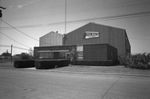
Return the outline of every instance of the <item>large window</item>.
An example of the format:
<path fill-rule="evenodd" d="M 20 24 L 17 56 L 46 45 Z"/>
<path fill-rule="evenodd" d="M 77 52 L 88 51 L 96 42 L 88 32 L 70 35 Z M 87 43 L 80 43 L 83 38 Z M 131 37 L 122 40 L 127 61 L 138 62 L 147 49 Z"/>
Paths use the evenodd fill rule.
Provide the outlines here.
<path fill-rule="evenodd" d="M 54 55 L 52 52 L 40 52 L 40 54 L 39 58 L 44 59 L 42 58 L 47 58 L 51 59 L 55 56 Z"/>
<path fill-rule="evenodd" d="M 39 58 L 42 59 L 69 59 L 70 55 L 69 54 L 68 56 L 69 50 L 41 50 L 43 51 L 39 51 Z"/>

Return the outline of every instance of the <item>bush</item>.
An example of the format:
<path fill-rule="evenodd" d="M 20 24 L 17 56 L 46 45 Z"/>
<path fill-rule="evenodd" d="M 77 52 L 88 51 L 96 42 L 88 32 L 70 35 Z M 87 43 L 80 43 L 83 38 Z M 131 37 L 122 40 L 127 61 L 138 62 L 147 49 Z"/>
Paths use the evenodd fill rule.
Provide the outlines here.
<path fill-rule="evenodd" d="M 26 53 L 20 53 L 22 54 L 17 54 L 12 57 L 15 59 L 21 59 L 22 60 L 33 59 L 33 56 L 30 55 Z"/>
<path fill-rule="evenodd" d="M 37 61 L 36 59 L 35 64 L 35 68 L 38 69 L 48 69 L 55 68 L 55 64 L 57 64 L 53 61 L 47 61 L 45 60 L 41 61 L 43 60 L 39 60 Z"/>
<path fill-rule="evenodd" d="M 77 61 L 76 60 L 75 65 L 82 65 L 95 66 L 110 66 L 118 64 L 118 62 L 116 61 L 109 60 L 105 61 Z"/>
<path fill-rule="evenodd" d="M 49 69 L 59 67 L 68 66 L 70 62 L 69 60 L 46 60 L 42 59 L 44 60 L 36 60 L 35 63 L 35 68 L 38 69 Z"/>
<path fill-rule="evenodd" d="M 119 57 L 119 60 L 120 64 L 125 66 L 126 67 L 134 68 L 139 69 L 150 69 L 150 53 L 148 54 L 144 53 L 142 54 L 138 54 L 134 55 L 128 54 L 127 56 Z"/>
<path fill-rule="evenodd" d="M 30 59 L 26 60 L 15 60 L 14 63 L 14 67 L 17 68 L 22 68 L 35 67 L 34 62 L 34 60 L 28 60 Z"/>

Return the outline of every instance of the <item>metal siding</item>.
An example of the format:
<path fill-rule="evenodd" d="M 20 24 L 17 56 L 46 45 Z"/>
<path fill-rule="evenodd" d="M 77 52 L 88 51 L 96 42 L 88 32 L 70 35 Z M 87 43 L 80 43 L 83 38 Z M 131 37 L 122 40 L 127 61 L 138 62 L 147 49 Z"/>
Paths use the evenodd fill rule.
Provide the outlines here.
<path fill-rule="evenodd" d="M 64 45 L 78 45 L 93 44 L 97 44 L 108 43 L 108 27 L 104 26 L 91 23 L 88 24 L 73 31 L 67 34 L 66 35 L 65 39 L 64 43 L 65 41 Z M 87 31 L 96 31 L 100 33 L 100 37 L 96 38 L 86 39 L 84 38 L 86 30 Z"/>
<path fill-rule="evenodd" d="M 114 61 L 118 60 L 118 57 L 117 48 L 115 48 L 112 46 L 108 45 L 107 48 L 107 59 L 109 60 L 113 60 Z"/>
<path fill-rule="evenodd" d="M 118 52 L 119 57 L 120 56 L 124 56 L 125 54 L 125 30 L 117 28 L 115 28 L 111 27 L 110 29 L 109 40 L 109 44 L 116 48 L 117 48 Z"/>
<path fill-rule="evenodd" d="M 62 45 L 62 43 L 63 35 L 58 33 L 52 32 L 49 33 L 41 37 L 40 38 L 40 46 L 51 46 L 58 45 Z"/>
<path fill-rule="evenodd" d="M 84 45 L 83 48 L 83 60 L 86 61 L 106 61 L 107 59 L 107 45 L 103 44 L 99 45 Z"/>
<path fill-rule="evenodd" d="M 125 39 L 126 37 L 125 42 L 125 46 L 126 50 L 125 48 L 126 52 L 126 55 L 131 53 L 131 47 L 128 37 L 126 33 L 126 30 L 125 32 Z"/>
<path fill-rule="evenodd" d="M 92 23 L 88 23 L 90 24 L 87 24 L 67 34 L 66 35 L 64 41 L 64 45 L 78 45 L 95 44 L 103 44 L 107 43 L 116 48 L 117 48 L 118 52 L 118 56 L 122 56 L 126 55 L 127 51 L 127 49 L 131 50 L 131 48 L 128 38 L 126 41 L 126 31 L 124 29 L 108 26 Z M 100 33 L 100 37 L 98 38 L 84 39 L 85 33 L 85 31 L 98 31 Z"/>

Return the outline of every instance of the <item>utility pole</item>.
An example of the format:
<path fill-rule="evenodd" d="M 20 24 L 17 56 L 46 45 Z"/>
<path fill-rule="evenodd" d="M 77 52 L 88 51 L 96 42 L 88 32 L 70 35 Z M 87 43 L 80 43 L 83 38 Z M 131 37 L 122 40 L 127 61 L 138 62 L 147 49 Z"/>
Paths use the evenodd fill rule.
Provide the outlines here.
<path fill-rule="evenodd" d="M 11 65 L 13 61 L 12 50 L 13 52 L 13 45 L 11 45 Z"/>

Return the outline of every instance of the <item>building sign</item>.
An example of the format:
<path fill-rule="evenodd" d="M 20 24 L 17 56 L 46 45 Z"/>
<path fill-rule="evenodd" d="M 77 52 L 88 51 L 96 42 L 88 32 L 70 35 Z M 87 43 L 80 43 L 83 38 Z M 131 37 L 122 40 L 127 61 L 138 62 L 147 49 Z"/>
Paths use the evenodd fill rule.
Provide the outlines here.
<path fill-rule="evenodd" d="M 99 32 L 91 31 L 86 31 L 85 34 L 86 32 L 85 39 L 93 38 L 95 38 L 99 37 Z"/>

